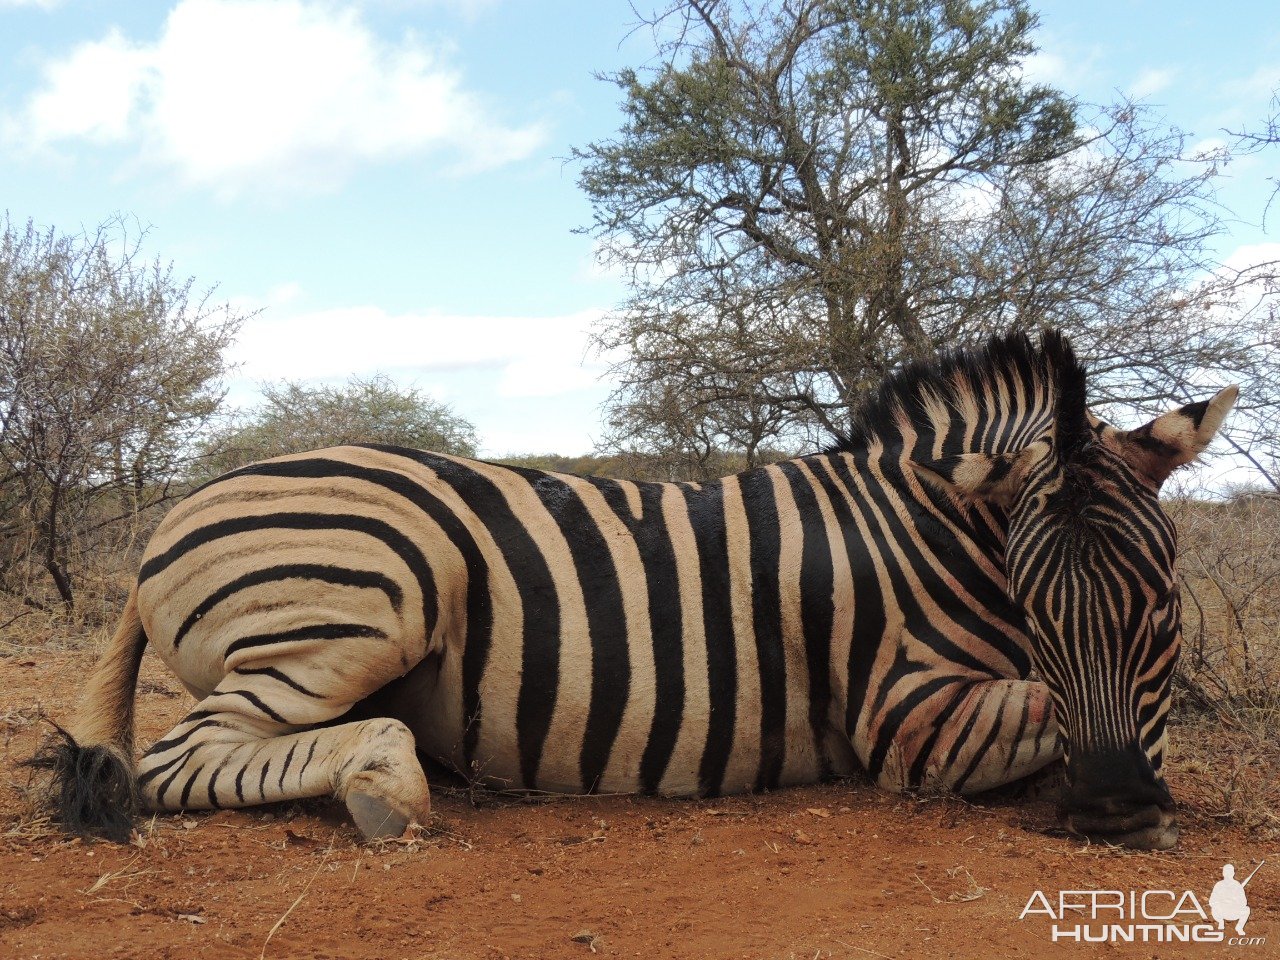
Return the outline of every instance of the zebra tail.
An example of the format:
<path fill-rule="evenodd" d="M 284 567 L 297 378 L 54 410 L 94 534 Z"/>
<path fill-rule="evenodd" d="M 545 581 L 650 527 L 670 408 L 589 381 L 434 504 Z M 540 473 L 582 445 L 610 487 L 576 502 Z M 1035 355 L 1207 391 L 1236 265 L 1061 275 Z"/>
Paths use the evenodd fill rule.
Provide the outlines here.
<path fill-rule="evenodd" d="M 51 772 L 42 799 L 65 831 L 84 837 L 102 837 L 115 842 L 128 843 L 138 802 L 133 756 L 134 697 L 141 660 L 147 641 L 138 609 L 135 584 L 115 632 L 89 680 L 71 733 L 54 723 L 55 736 L 26 761 L 27 766 Z"/>

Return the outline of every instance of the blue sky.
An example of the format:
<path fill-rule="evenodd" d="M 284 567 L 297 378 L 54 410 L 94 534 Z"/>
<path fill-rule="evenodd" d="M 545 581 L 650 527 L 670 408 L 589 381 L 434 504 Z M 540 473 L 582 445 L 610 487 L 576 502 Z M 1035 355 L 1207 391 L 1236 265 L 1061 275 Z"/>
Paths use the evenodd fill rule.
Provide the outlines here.
<path fill-rule="evenodd" d="M 124 211 L 153 226 L 148 248 L 243 308 L 263 311 L 242 331 L 233 399 L 251 403 L 256 381 L 286 377 L 327 381 L 380 371 L 427 389 L 477 424 L 485 454 L 588 451 L 600 430 L 600 406 L 609 390 L 602 358 L 585 357 L 585 330 L 623 294 L 618 282 L 593 264 L 591 239 L 571 233 L 590 216 L 566 159 L 571 146 L 607 137 L 618 127 L 617 91 L 592 74 L 647 61 L 653 45 L 624 0 L 191 0 L 119 4 L 71 0 L 0 0 L 0 197 L 11 218 L 72 230 Z M 1268 2 L 1045 1 L 1033 74 L 1072 95 L 1097 102 L 1121 91 L 1142 97 L 1205 146 L 1226 138 L 1222 130 L 1260 124 L 1280 80 L 1280 16 Z M 1257 224 L 1280 162 L 1280 151 L 1232 164 L 1220 196 L 1239 216 L 1220 253 L 1250 260 L 1279 247 Z"/>

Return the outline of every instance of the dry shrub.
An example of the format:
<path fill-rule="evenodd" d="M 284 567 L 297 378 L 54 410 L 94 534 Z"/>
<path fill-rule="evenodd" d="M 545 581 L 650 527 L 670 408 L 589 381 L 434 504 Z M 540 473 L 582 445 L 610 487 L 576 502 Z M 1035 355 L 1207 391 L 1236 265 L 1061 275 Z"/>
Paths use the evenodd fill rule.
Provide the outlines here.
<path fill-rule="evenodd" d="M 167 509 L 168 504 L 115 518 L 109 523 L 86 523 L 74 538 L 69 538 L 67 555 L 75 572 L 76 603 L 73 608 L 66 607 L 44 570 L 32 564 L 15 564 L 9 571 L 0 594 L 0 656 L 27 655 L 50 649 L 93 649 L 100 645 L 113 630 L 135 578 L 142 549 Z"/>
<path fill-rule="evenodd" d="M 1184 647 L 1175 682 L 1171 734 L 1170 776 L 1193 811 L 1270 834 L 1280 834 L 1280 746 L 1274 733 L 1280 728 L 1280 496 L 1247 491 L 1224 500 L 1184 494 L 1165 504 L 1179 531 L 1179 567 L 1183 605 Z"/>

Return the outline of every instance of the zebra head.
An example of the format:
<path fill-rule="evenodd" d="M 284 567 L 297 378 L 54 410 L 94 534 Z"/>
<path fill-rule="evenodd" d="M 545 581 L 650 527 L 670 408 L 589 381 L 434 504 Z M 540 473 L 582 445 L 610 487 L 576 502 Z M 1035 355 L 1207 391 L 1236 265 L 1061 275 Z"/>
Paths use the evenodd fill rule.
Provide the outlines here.
<path fill-rule="evenodd" d="M 1173 800 L 1162 775 L 1171 682 L 1181 642 L 1181 608 L 1174 566 L 1176 530 L 1159 503 L 1160 486 L 1177 467 L 1192 462 L 1209 444 L 1236 400 L 1237 388 L 1229 386 L 1210 399 L 1173 410 L 1136 429 L 1122 432 L 1091 415 L 1085 403 L 1085 374 L 1064 339 L 1050 333 L 1042 343 L 1047 405 L 1043 434 L 1020 447 L 996 454 L 970 453 L 949 458 L 941 479 L 968 499 L 998 504 L 1007 512 L 1006 567 L 1010 597 L 1024 615 L 1032 643 L 1032 659 L 1053 700 L 1064 751 L 1068 785 L 1061 804 L 1067 827 L 1079 835 L 1132 847 L 1164 849 L 1175 844 L 1178 836 Z"/>

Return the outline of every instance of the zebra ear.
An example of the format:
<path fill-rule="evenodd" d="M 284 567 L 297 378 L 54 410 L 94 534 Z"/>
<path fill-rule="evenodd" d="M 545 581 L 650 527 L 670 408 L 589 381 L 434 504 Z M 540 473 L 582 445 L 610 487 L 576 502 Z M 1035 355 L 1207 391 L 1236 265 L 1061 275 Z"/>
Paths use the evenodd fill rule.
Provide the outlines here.
<path fill-rule="evenodd" d="M 1118 433 L 1121 454 L 1137 475 L 1157 490 L 1176 468 L 1191 462 L 1208 447 L 1235 403 L 1238 395 L 1238 387 L 1233 385 L 1225 388 L 1208 400 L 1190 404 L 1168 412 L 1139 428 Z"/>
<path fill-rule="evenodd" d="M 984 501 L 1007 507 L 1014 502 L 1029 468 L 1048 453 L 1049 446 L 1041 440 L 1019 450 L 998 454 L 975 452 L 946 456 L 926 463 L 912 462 L 912 466 L 919 477 L 933 486 L 959 499 Z"/>

